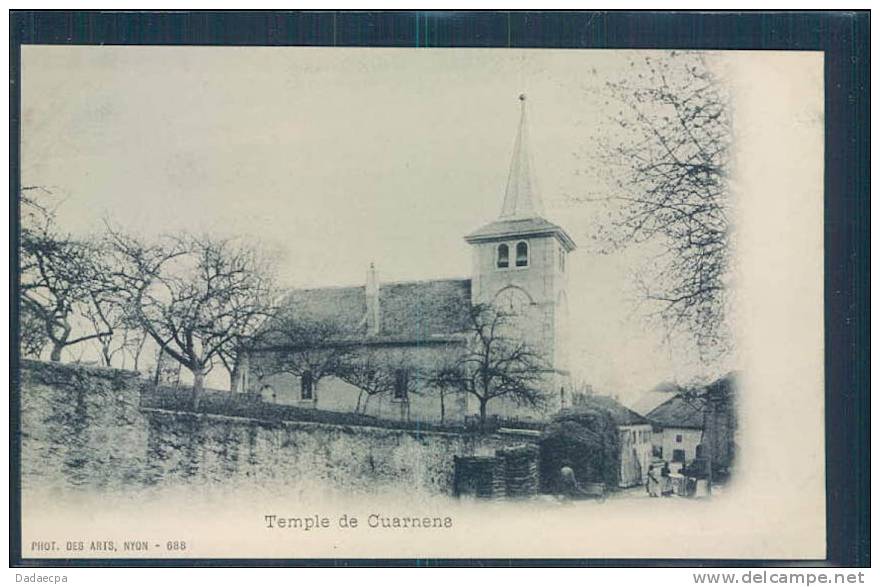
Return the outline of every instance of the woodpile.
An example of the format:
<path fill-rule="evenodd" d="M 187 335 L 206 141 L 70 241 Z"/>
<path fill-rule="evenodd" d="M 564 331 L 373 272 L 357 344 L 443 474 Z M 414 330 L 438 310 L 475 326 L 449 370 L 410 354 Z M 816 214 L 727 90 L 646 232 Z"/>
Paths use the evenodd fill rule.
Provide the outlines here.
<path fill-rule="evenodd" d="M 454 490 L 456 496 L 469 496 L 492 499 L 533 497 L 539 493 L 539 468 L 538 464 L 539 450 L 536 445 L 523 445 L 505 449 L 499 449 L 494 456 L 455 457 Z"/>
<path fill-rule="evenodd" d="M 480 498 L 497 499 L 504 498 L 506 491 L 504 469 L 504 461 L 495 456 L 484 456 L 462 457 L 455 456 L 454 461 L 455 465 L 454 478 L 454 491 L 456 496 L 471 496 Z"/>
<path fill-rule="evenodd" d="M 539 490 L 539 468 L 538 464 L 539 450 L 536 445 L 523 445 L 521 446 L 498 450 L 495 454 L 505 462 L 504 470 L 506 495 L 513 498 L 532 497 L 537 495 Z"/>

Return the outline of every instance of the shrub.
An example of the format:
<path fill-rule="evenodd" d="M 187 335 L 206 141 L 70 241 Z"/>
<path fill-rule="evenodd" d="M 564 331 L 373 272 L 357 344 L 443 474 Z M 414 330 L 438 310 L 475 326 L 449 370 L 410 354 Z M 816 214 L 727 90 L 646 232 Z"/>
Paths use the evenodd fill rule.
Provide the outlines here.
<path fill-rule="evenodd" d="M 620 444 L 617 425 L 608 412 L 600 408 L 590 408 L 563 412 L 554 417 L 550 424 L 545 428 L 541 438 L 541 483 L 543 492 L 555 493 L 560 491 L 560 469 L 564 466 L 570 466 L 574 471 L 577 479 L 580 483 L 591 482 L 605 483 L 607 488 L 616 488 L 619 482 L 619 450 Z"/>

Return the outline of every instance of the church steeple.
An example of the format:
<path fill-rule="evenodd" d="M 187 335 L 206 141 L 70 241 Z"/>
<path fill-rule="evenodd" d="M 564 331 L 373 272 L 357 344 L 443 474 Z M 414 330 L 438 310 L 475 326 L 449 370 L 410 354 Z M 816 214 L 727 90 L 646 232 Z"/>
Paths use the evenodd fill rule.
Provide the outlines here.
<path fill-rule="evenodd" d="M 541 217 L 543 213 L 542 203 L 531 174 L 532 170 L 530 155 L 528 148 L 528 133 L 526 109 L 526 94 L 520 94 L 519 98 L 521 109 L 519 125 L 514 146 L 502 210 L 500 216 L 501 220 Z"/>
<path fill-rule="evenodd" d="M 528 146 L 528 126 L 526 112 L 526 96 L 521 93 L 519 97 L 521 110 L 519 123 L 500 217 L 464 237 L 469 244 L 492 243 L 498 244 L 502 241 L 511 241 L 507 245 L 509 250 L 518 245 L 516 241 L 547 236 L 556 238 L 564 249 L 570 252 L 577 246 L 564 229 L 543 218 L 543 207 L 536 183 L 531 174 L 532 166 Z"/>
<path fill-rule="evenodd" d="M 524 94 L 520 96 L 520 119 L 500 217 L 465 236 L 465 241 L 472 246 L 471 303 L 492 306 L 509 313 L 513 332 L 543 356 L 549 368 L 537 384 L 546 394 L 549 405 L 558 407 L 571 384 L 568 369 L 566 328 L 568 324 L 566 258 L 577 246 L 564 229 L 543 217 L 543 211 L 528 150 L 528 127 Z"/>

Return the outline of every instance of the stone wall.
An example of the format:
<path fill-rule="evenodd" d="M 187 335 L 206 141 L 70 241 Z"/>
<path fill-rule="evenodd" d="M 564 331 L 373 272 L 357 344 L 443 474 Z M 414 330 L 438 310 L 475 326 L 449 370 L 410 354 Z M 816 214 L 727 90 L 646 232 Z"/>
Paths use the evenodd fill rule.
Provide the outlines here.
<path fill-rule="evenodd" d="M 455 456 L 494 455 L 495 450 L 534 441 L 533 437 L 515 433 L 479 434 L 475 432 L 454 432 L 262 419 L 151 408 L 141 405 L 141 395 L 150 385 L 135 373 L 111 369 L 24 361 L 21 369 L 22 488 L 128 490 L 146 487 L 203 484 L 250 488 L 281 487 L 290 492 L 317 490 L 336 491 L 348 494 L 402 491 L 418 495 L 452 494 Z"/>

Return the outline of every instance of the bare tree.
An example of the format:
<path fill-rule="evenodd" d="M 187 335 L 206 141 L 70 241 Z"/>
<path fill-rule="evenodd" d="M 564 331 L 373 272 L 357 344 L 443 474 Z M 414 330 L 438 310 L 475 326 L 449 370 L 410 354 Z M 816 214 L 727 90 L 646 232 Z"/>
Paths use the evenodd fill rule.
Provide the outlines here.
<path fill-rule="evenodd" d="M 135 371 L 139 370 L 140 358 L 149 334 L 137 323 L 133 323 L 129 316 L 125 314 L 123 308 L 116 306 L 108 306 L 101 312 L 94 311 L 92 307 L 88 307 L 85 312 L 85 316 L 99 335 L 96 340 L 101 359 L 103 365 L 108 367 L 117 366 L 124 369 L 129 368 Z"/>
<path fill-rule="evenodd" d="M 355 412 L 366 413 L 370 399 L 381 396 L 391 396 L 400 401 L 406 417 L 409 418 L 409 397 L 419 392 L 419 384 L 423 379 L 422 372 L 405 352 L 395 352 L 369 346 L 363 346 L 347 353 L 340 362 L 335 374 L 338 378 L 359 389 L 359 393 Z"/>
<path fill-rule="evenodd" d="M 260 357 L 258 371 L 261 378 L 281 373 L 288 373 L 298 377 L 309 377 L 313 387 L 317 387 L 320 381 L 325 377 L 339 374 L 345 356 L 351 351 L 352 344 L 346 337 L 346 330 L 332 320 L 309 319 L 286 313 L 276 313 L 275 317 L 262 329 L 256 334 L 251 342 L 251 348 L 257 347 Z"/>
<path fill-rule="evenodd" d="M 652 309 L 649 314 L 660 319 L 669 333 L 685 331 L 691 334 L 703 354 L 724 354 L 729 344 L 727 324 L 728 298 L 727 281 L 731 246 L 728 179 L 731 137 L 729 102 L 723 87 L 700 53 L 671 52 L 663 56 L 634 58 L 622 79 L 606 83 L 611 104 L 617 106 L 613 131 L 601 139 L 604 158 L 602 167 L 611 184 L 612 221 L 598 235 L 609 251 L 635 244 L 652 242 L 660 253 L 637 275 L 636 284 Z"/>
<path fill-rule="evenodd" d="M 124 369 L 127 365 L 127 358 L 132 357 L 134 370 L 138 369 L 140 355 L 147 337 L 147 333 L 132 315 L 126 304 L 125 282 L 112 273 L 107 266 L 104 278 L 105 288 L 91 292 L 91 303 L 84 307 L 82 314 L 97 335 L 96 342 L 103 365 L 109 367 L 117 363 Z M 107 248 L 103 244 L 95 246 L 95 251 L 107 253 Z M 122 357 L 122 361 L 116 361 L 117 357 Z"/>
<path fill-rule="evenodd" d="M 242 321 L 229 338 L 227 342 L 219 348 L 218 357 L 230 376 L 230 391 L 241 392 L 247 391 L 247 375 L 250 370 L 250 361 L 253 350 L 262 344 L 268 332 L 266 326 L 272 322 L 278 314 L 279 309 L 276 303 L 278 295 L 274 279 L 274 270 L 267 257 L 258 255 L 253 258 L 255 264 L 251 278 L 250 290 L 255 297 L 251 306 L 242 308 Z"/>
<path fill-rule="evenodd" d="M 511 327 L 518 317 L 498 310 L 490 305 L 478 304 L 471 307 L 469 312 L 468 333 L 471 339 L 466 350 L 452 361 L 440 365 L 430 378 L 431 384 L 442 390 L 454 390 L 472 395 L 479 401 L 480 424 L 485 426 L 488 404 L 497 398 L 505 398 L 519 405 L 538 407 L 545 405 L 547 398 L 542 388 L 549 366 L 544 358 L 515 333 L 517 329 Z"/>
<path fill-rule="evenodd" d="M 127 305 L 133 317 L 156 343 L 161 351 L 188 369 L 192 373 L 194 404 L 198 407 L 205 377 L 221 354 L 231 344 L 252 332 L 265 317 L 273 295 L 270 279 L 263 273 L 265 266 L 256 250 L 231 239 L 189 236 L 170 238 L 155 244 L 146 244 L 133 237 L 111 230 L 119 271 L 126 281 Z"/>
<path fill-rule="evenodd" d="M 96 340 L 102 363 L 106 367 L 112 366 L 114 357 L 123 350 L 125 342 L 125 332 L 121 333 L 123 339 L 120 345 L 118 340 L 114 340 L 116 334 L 122 330 L 124 324 L 121 314 L 117 314 L 112 306 L 103 308 L 97 305 L 90 306 L 84 310 L 84 315 L 97 334 Z"/>
<path fill-rule="evenodd" d="M 140 371 L 140 360 L 149 335 L 146 331 L 141 328 L 132 328 L 126 331 L 128 335 L 125 346 L 125 352 L 131 357 L 132 361 L 131 369 L 134 371 Z M 122 368 L 126 367 L 125 361 Z"/>
<path fill-rule="evenodd" d="M 431 367 L 421 370 L 419 374 L 422 380 L 422 389 L 434 395 L 439 399 L 440 415 L 440 422 L 446 422 L 447 399 L 451 395 L 456 396 L 464 392 L 460 381 L 462 356 L 458 345 L 452 344 L 435 353 Z"/>
<path fill-rule="evenodd" d="M 30 358 L 39 359 L 42 355 L 49 342 L 44 321 L 31 307 L 30 305 L 22 303 L 20 307 L 19 320 L 20 333 L 19 337 L 22 355 Z"/>
<path fill-rule="evenodd" d="M 181 363 L 168 357 L 163 348 L 156 348 L 155 363 L 153 367 L 153 384 L 157 387 L 163 384 L 178 387 L 180 383 Z"/>
<path fill-rule="evenodd" d="M 43 343 L 51 345 L 50 360 L 60 361 L 64 349 L 88 341 L 112 334 L 112 328 L 105 322 L 105 329 L 80 335 L 76 334 L 76 318 L 88 312 L 99 313 L 103 310 L 96 305 L 96 300 L 114 287 L 100 261 L 101 257 L 92 243 L 75 239 L 58 229 L 54 211 L 29 193 L 39 188 L 25 187 L 21 196 L 22 214 L 20 270 L 20 290 L 23 320 L 22 327 L 29 329 L 41 328 L 42 334 L 26 333 L 23 337 L 32 353 L 42 351 L 36 347 Z"/>

